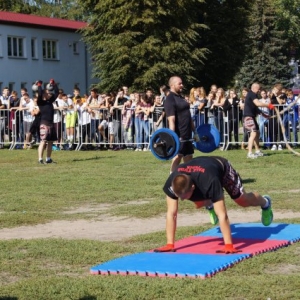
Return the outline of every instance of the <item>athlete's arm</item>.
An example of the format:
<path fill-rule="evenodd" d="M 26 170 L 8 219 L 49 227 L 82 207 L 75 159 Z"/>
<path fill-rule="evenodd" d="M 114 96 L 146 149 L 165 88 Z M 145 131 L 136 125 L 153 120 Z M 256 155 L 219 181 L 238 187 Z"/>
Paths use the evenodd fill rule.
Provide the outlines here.
<path fill-rule="evenodd" d="M 174 244 L 175 242 L 175 237 L 177 222 L 178 202 L 178 200 L 175 200 L 167 196 L 166 198 L 167 204 L 167 209 L 166 224 L 166 228 L 167 244 Z"/>
<path fill-rule="evenodd" d="M 170 130 L 175 131 L 175 116 L 170 116 L 166 119 L 168 119 L 168 123 L 169 129 L 172 129 Z"/>
<path fill-rule="evenodd" d="M 224 199 L 224 197 L 221 199 L 213 203 L 215 212 L 218 217 L 219 221 L 220 228 L 223 236 L 224 244 L 232 244 L 232 237 L 231 232 L 229 219 L 228 217 Z"/>
<path fill-rule="evenodd" d="M 253 101 L 256 106 L 259 107 L 269 107 L 269 104 L 268 103 L 264 103 L 258 100 L 259 99 L 254 99 Z"/>

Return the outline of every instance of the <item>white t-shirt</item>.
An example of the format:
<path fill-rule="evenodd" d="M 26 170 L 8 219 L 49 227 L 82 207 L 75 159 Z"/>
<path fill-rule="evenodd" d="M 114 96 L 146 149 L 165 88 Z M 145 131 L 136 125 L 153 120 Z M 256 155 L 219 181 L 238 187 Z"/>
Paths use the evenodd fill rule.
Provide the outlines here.
<path fill-rule="evenodd" d="M 9 97 L 6 97 L 0 96 L 0 98 L 2 105 L 6 105 L 6 109 L 8 107 L 9 99 Z"/>
<path fill-rule="evenodd" d="M 56 108 L 60 108 L 65 107 L 65 102 L 61 99 L 57 98 L 54 102 L 53 105 L 55 110 L 54 111 L 54 123 L 57 123 L 62 121 L 62 114 L 64 112 Z"/>
<path fill-rule="evenodd" d="M 32 110 L 33 112 L 34 107 L 34 103 L 32 99 L 30 99 L 27 103 L 25 99 L 21 99 L 21 107 L 24 108 L 29 108 L 25 110 L 23 110 L 23 121 L 26 122 L 33 122 L 34 118 L 35 117 L 31 115 Z"/>
<path fill-rule="evenodd" d="M 87 102 L 91 107 L 96 106 L 100 107 L 100 105 L 104 103 L 104 99 L 102 99 L 100 95 L 96 98 L 93 98 L 90 96 L 87 101 Z M 91 108 L 92 110 L 91 115 L 91 119 L 100 119 L 100 112 L 99 108 Z"/>
<path fill-rule="evenodd" d="M 73 105 L 73 102 L 71 98 L 68 98 L 66 103 L 67 103 L 68 107 L 72 106 L 73 107 L 74 103 Z M 70 114 L 74 113 L 74 108 L 70 108 L 69 107 L 66 111 L 66 114 Z"/>
<path fill-rule="evenodd" d="M 259 99 L 260 102 L 265 104 L 269 104 L 270 103 L 270 99 L 268 98 L 263 98 Z M 268 114 L 269 112 L 269 108 L 267 107 L 260 107 L 260 110 Z"/>
<path fill-rule="evenodd" d="M 82 106 L 81 106 L 77 104 L 76 106 L 78 114 L 78 124 L 82 126 L 83 125 L 89 124 L 91 121 L 90 115 L 88 111 L 84 108 L 88 107 L 86 103 L 83 103 Z"/>

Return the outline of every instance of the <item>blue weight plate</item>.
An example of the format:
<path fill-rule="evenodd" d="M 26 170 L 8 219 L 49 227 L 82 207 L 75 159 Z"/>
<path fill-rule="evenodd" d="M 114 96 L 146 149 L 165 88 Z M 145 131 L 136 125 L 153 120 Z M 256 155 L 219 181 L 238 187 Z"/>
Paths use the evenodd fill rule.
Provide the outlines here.
<path fill-rule="evenodd" d="M 199 136 L 200 140 L 199 142 L 194 143 L 197 150 L 198 150 L 204 153 L 209 153 L 213 151 L 219 147 L 220 141 L 220 134 L 218 130 L 214 125 L 208 124 L 201 124 L 196 130 Z"/>
<path fill-rule="evenodd" d="M 150 149 L 153 155 L 157 158 L 161 160 L 169 160 L 176 156 L 179 150 L 180 143 L 177 134 L 173 131 L 169 129 L 165 128 L 163 128 L 154 132 L 151 137 L 150 142 Z"/>

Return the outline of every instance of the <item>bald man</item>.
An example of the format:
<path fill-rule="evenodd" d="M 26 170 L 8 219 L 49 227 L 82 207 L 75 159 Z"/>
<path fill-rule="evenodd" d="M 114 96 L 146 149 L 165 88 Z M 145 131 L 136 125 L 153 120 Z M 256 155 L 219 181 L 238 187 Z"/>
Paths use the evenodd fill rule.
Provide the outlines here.
<path fill-rule="evenodd" d="M 248 147 L 248 151 L 247 158 L 254 159 L 264 155 L 260 150 L 259 145 L 259 127 L 256 118 L 258 114 L 262 114 L 264 117 L 269 118 L 269 116 L 263 113 L 258 107 L 267 107 L 270 109 L 274 109 L 274 106 L 271 104 L 263 103 L 259 101 L 258 93 L 261 86 L 257 83 L 253 83 L 249 92 L 248 92 L 245 100 L 243 117 L 244 115 L 243 123 L 245 131 L 249 134 Z M 253 145 L 255 148 L 255 153 L 252 153 Z"/>
<path fill-rule="evenodd" d="M 196 134 L 190 111 L 190 105 L 181 94 L 183 88 L 183 84 L 181 78 L 177 76 L 172 76 L 169 80 L 170 93 L 169 93 L 164 102 L 165 113 L 166 113 L 168 123 L 168 127 L 178 135 L 180 142 L 180 147 L 177 155 L 173 158 L 170 169 L 170 172 L 173 172 L 180 163 L 182 159 L 185 163 L 189 161 L 193 158 L 194 149 L 192 141 L 193 133 L 194 131 L 194 138 L 195 140 L 199 139 L 198 135 Z"/>

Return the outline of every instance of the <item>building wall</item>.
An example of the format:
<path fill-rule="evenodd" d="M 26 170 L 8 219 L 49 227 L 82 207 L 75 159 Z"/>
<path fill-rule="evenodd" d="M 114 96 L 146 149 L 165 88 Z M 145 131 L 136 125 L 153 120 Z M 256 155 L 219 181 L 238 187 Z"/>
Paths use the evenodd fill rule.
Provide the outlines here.
<path fill-rule="evenodd" d="M 80 34 L 75 32 L 31 27 L 23 27 L 11 25 L 6 25 L 0 24 L 0 90 L 5 86 L 9 86 L 19 92 L 24 85 L 31 93 L 31 86 L 37 80 L 41 80 L 47 83 L 52 77 L 59 83 L 59 87 L 64 89 L 64 93 L 71 94 L 75 85 L 79 87 L 82 95 L 87 92 L 91 84 L 96 82 L 91 77 L 91 62 L 90 55 L 87 53 L 85 45 L 81 40 Z M 24 58 L 8 57 L 8 37 L 15 37 L 24 38 Z M 57 49 L 57 59 L 43 59 L 43 39 L 56 41 Z M 32 58 L 31 39 L 35 39 L 36 58 Z M 74 43 L 76 43 L 77 49 L 74 54 Z"/>

